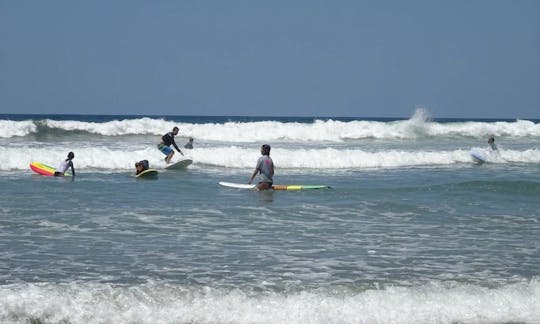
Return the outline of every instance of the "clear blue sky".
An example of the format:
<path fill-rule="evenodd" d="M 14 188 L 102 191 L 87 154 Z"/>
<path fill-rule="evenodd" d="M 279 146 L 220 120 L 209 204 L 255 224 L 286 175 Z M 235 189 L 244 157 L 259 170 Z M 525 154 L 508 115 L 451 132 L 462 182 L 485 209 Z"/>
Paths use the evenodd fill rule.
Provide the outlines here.
<path fill-rule="evenodd" d="M 201 0 L 155 1 L 56 1 L 0 0 L 0 113 L 153 114 L 194 115 L 393 117 L 409 117 L 417 107 L 425 107 L 433 117 L 494 118 L 540 118 L 540 0 L 360 1 L 305 0 L 295 1 L 211 1 Z"/>

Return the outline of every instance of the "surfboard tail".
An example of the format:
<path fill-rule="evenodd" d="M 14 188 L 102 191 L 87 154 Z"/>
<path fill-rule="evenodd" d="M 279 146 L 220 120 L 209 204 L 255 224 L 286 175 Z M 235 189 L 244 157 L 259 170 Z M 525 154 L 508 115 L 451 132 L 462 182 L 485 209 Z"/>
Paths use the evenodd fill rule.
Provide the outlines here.
<path fill-rule="evenodd" d="M 325 185 L 274 185 L 271 187 L 275 190 L 304 190 L 317 189 L 330 188 L 329 186 Z"/>

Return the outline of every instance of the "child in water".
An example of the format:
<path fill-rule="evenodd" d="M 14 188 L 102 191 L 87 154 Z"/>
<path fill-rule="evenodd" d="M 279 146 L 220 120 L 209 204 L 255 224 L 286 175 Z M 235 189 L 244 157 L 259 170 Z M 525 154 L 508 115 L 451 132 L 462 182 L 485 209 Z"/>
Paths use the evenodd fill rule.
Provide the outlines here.
<path fill-rule="evenodd" d="M 186 143 L 184 147 L 187 149 L 193 149 L 193 143 L 194 139 L 191 137 L 189 137 L 189 139 L 187 143 Z"/>
<path fill-rule="evenodd" d="M 149 169 L 149 164 L 148 160 L 142 160 L 140 161 L 135 163 L 136 172 L 136 176 L 137 175 L 144 171 Z"/>
<path fill-rule="evenodd" d="M 74 154 L 73 152 L 69 152 L 67 156 L 67 159 L 63 160 L 55 171 L 54 176 L 64 176 L 68 168 L 71 168 L 72 178 L 72 180 L 75 176 L 75 172 L 72 160 L 74 159 Z"/>

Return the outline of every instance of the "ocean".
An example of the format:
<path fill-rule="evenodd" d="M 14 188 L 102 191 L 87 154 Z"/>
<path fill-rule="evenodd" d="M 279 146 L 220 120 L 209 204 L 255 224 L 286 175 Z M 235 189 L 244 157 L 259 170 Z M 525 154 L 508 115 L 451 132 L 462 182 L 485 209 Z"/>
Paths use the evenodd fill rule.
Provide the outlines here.
<path fill-rule="evenodd" d="M 407 119 L 343 118 L 52 115 L 0 115 L 0 323 L 494 323 L 540 323 L 540 120 L 434 119 L 423 109 Z M 258 191 L 223 188 L 218 181 L 247 183 L 259 156 L 261 144 L 270 144 L 275 168 L 274 184 L 329 185 L 329 189 L 297 191 Z M 194 137 L 194 150 L 183 150 L 194 163 L 184 170 L 165 170 L 164 155 L 155 148 L 160 136 L 176 126 L 181 129 L 176 139 L 181 149 L 189 137 Z M 76 178 L 43 177 L 30 170 L 29 164 L 35 160 L 56 167 L 73 150 Z M 472 160 L 470 150 L 487 148 L 487 136 L 493 135 L 500 152 L 481 165 Z M 144 159 L 160 172 L 157 181 L 134 178 L 134 162 Z"/>

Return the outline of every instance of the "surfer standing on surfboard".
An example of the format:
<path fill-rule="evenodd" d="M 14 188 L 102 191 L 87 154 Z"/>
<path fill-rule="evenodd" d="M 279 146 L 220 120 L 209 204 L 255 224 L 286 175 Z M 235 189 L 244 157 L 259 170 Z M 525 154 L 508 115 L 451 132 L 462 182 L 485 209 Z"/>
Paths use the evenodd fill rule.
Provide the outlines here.
<path fill-rule="evenodd" d="M 261 145 L 261 154 L 262 156 L 258 159 L 256 167 L 248 183 L 251 184 L 256 175 L 260 174 L 259 182 L 257 185 L 257 189 L 262 190 L 272 189 L 274 170 L 274 165 L 272 159 L 269 157 L 271 148 L 268 144 Z"/>
<path fill-rule="evenodd" d="M 164 154 L 166 155 L 166 156 L 165 160 L 167 164 L 169 164 L 174 154 L 174 152 L 170 147 L 170 145 L 173 145 L 176 150 L 181 154 L 184 155 L 175 142 L 174 137 L 174 136 L 178 134 L 179 128 L 175 126 L 171 132 L 169 132 L 161 137 L 161 141 L 157 146 L 160 151 Z"/>
<path fill-rule="evenodd" d="M 68 170 L 66 169 L 71 168 L 72 178 L 73 180 L 75 176 L 75 172 L 72 160 L 74 159 L 74 154 L 73 152 L 69 152 L 66 159 L 61 162 L 59 166 L 56 170 L 54 174 L 54 176 L 64 176 L 64 173 Z"/>

